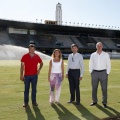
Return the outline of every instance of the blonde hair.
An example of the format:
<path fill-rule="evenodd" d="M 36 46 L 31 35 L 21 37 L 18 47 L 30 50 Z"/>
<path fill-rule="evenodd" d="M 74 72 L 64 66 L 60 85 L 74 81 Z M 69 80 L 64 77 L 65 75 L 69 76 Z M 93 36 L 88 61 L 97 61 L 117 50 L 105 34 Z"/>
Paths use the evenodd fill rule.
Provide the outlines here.
<path fill-rule="evenodd" d="M 62 57 L 62 54 L 60 49 L 55 49 L 52 54 L 52 58 L 55 58 L 55 52 L 58 51 L 59 51 L 60 55 L 59 56 L 59 61 Z"/>

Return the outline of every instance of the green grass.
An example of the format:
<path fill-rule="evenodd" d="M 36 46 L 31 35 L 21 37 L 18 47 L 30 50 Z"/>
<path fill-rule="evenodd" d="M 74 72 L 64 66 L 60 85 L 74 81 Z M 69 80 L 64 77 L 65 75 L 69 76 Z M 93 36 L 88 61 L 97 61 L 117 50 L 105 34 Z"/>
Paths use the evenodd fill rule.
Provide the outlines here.
<path fill-rule="evenodd" d="M 0 64 L 0 120 L 97 120 L 109 117 L 120 116 L 120 74 L 119 69 L 120 71 L 120 60 L 111 60 L 112 64 L 112 70 L 110 76 L 109 74 L 108 91 L 108 105 L 109 107 L 105 109 L 102 105 L 102 97 L 101 88 L 99 84 L 98 93 L 98 105 L 90 107 L 89 104 L 92 102 L 91 97 L 91 81 L 90 74 L 88 70 L 88 60 L 84 60 L 85 66 L 85 72 L 83 78 L 83 79 L 80 84 L 81 96 L 81 105 L 77 107 L 75 104 L 68 104 L 67 101 L 68 101 L 70 96 L 69 92 L 68 79 L 67 81 L 66 77 L 62 83 L 62 87 L 60 99 L 60 104 L 54 104 L 52 107 L 49 103 L 49 83 L 47 79 L 48 65 L 48 61 L 44 61 L 44 66 L 40 73 L 38 82 L 37 91 L 37 101 L 39 105 L 38 107 L 34 107 L 31 105 L 31 101 L 30 99 L 29 105 L 26 109 L 22 107 L 23 102 L 23 98 L 24 84 L 19 80 L 20 66 L 20 62 L 18 61 L 2 61 L 1 59 Z M 65 65 L 65 69 L 66 71 L 66 67 Z"/>

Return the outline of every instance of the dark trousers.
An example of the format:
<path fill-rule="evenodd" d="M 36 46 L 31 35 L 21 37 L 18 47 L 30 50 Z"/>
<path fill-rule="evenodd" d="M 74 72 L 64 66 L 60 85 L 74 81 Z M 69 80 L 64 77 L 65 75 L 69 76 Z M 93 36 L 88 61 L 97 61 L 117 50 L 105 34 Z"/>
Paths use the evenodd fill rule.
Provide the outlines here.
<path fill-rule="evenodd" d="M 36 101 L 36 91 L 37 83 L 38 75 L 33 75 L 31 76 L 25 76 L 24 79 L 24 90 L 25 88 L 24 93 L 24 103 L 26 103 L 26 105 L 29 101 L 29 96 L 30 82 L 31 84 L 32 90 L 31 95 L 32 103 L 35 103 Z"/>
<path fill-rule="evenodd" d="M 70 69 L 68 72 L 68 73 L 69 87 L 71 96 L 70 99 L 72 101 L 74 101 L 75 99 L 75 94 L 76 92 L 76 102 L 80 103 L 80 91 L 79 87 L 80 81 L 79 80 L 80 74 L 80 70 L 78 69 L 74 70 Z"/>

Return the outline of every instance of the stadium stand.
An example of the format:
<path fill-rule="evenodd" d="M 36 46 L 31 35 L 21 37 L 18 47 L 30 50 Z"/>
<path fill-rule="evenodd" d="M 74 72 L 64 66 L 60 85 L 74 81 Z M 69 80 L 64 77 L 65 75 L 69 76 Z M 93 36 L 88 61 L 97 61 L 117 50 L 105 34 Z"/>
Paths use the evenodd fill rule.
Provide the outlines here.
<path fill-rule="evenodd" d="M 69 49 L 72 43 L 73 45 L 73 41 L 70 39 L 69 35 L 54 35 L 58 43 L 59 42 L 63 44 L 63 47 L 68 47 Z"/>
<path fill-rule="evenodd" d="M 70 37 L 74 44 L 77 44 L 79 48 L 85 48 L 83 46 L 78 39 L 74 36 L 70 36 Z"/>
<path fill-rule="evenodd" d="M 55 46 L 55 41 L 52 35 L 30 35 L 30 40 L 31 40 L 35 41 L 36 45 L 36 47 L 50 47 L 50 48 Z"/>
<path fill-rule="evenodd" d="M 112 55 L 114 52 L 116 57 L 120 51 L 120 31 L 118 30 L 113 30 L 90 28 L 83 27 L 77 26 L 67 26 L 51 25 L 25 22 L 17 21 L 4 20 L 0 19 L 0 45 L 6 44 L 7 45 L 11 45 L 24 47 L 28 47 L 28 45 L 31 41 L 35 42 L 36 46 L 38 51 L 51 55 L 53 50 L 56 48 L 59 48 L 66 57 L 66 59 L 71 51 L 70 45 L 74 43 L 78 45 L 80 49 L 79 48 L 79 52 L 86 58 L 89 58 L 90 54 L 96 50 L 96 44 L 97 42 L 101 42 L 103 43 L 104 51 L 106 51 L 110 53 L 112 57 Z"/>
<path fill-rule="evenodd" d="M 13 34 L 9 34 L 9 37 L 13 44 L 13 45 L 20 46 L 24 46 L 24 47 L 28 46 L 29 42 L 29 36 L 26 34 L 21 34 L 11 33 Z"/>
<path fill-rule="evenodd" d="M 102 39 L 101 37 L 101 42 L 102 42 L 110 49 L 116 49 L 117 48 L 115 44 L 111 39 L 112 38 L 108 38 L 104 37 Z"/>
<path fill-rule="evenodd" d="M 12 43 L 9 39 L 9 37 L 7 33 L 5 32 L 0 32 L 0 45 L 6 44 L 7 45 L 12 44 Z"/>
<path fill-rule="evenodd" d="M 120 48 L 120 38 L 115 38 L 111 39 L 115 42 L 115 46 L 118 48 Z"/>
<path fill-rule="evenodd" d="M 100 37 L 93 37 L 93 39 L 97 42 L 95 43 L 99 42 L 102 42 L 102 38 Z M 103 41 L 103 47 L 104 49 L 108 49 L 108 48 L 104 43 Z"/>

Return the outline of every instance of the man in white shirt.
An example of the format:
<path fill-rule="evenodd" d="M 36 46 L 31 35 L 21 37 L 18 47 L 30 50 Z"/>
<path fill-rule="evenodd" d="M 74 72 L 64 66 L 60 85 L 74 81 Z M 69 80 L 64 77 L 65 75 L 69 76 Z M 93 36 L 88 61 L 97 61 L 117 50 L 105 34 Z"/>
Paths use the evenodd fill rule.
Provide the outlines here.
<path fill-rule="evenodd" d="M 70 101 L 67 103 L 73 103 L 71 102 L 75 101 L 75 92 L 76 94 L 76 105 L 79 105 L 80 103 L 80 90 L 79 88 L 80 80 L 82 80 L 82 78 L 84 71 L 84 66 L 83 59 L 82 55 L 78 53 L 78 46 L 76 44 L 72 44 L 71 47 L 71 49 L 73 53 L 70 54 L 68 58 L 68 64 L 66 74 L 67 79 L 68 77 L 69 82 L 69 86 L 71 97 L 70 96 Z"/>
<path fill-rule="evenodd" d="M 97 51 L 91 54 L 90 60 L 89 63 L 89 70 L 91 74 L 92 84 L 92 98 L 93 102 L 89 105 L 91 106 L 96 105 L 98 101 L 97 97 L 97 93 L 98 85 L 99 81 L 100 81 L 102 92 L 102 102 L 105 109 L 107 106 L 107 90 L 108 76 L 109 72 L 110 74 L 111 66 L 110 58 L 108 54 L 109 53 L 107 53 L 103 51 L 102 52 L 103 46 L 104 45 L 100 42 L 99 41 L 96 45 Z"/>

